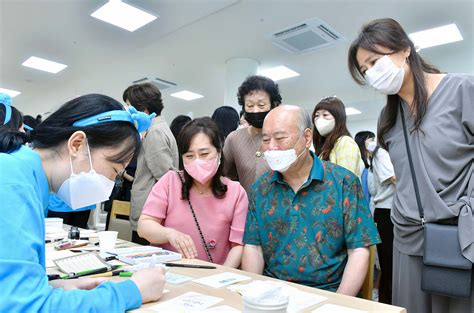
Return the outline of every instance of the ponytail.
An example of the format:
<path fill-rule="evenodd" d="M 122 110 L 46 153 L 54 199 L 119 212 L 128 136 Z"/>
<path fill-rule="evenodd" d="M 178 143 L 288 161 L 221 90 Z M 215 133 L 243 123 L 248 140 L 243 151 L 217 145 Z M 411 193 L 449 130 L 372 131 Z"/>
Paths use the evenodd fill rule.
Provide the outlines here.
<path fill-rule="evenodd" d="M 19 130 L 23 123 L 23 118 L 21 112 L 16 109 L 15 107 L 11 106 L 11 116 L 9 121 L 4 125 L 0 125 L 0 153 L 9 153 L 13 152 L 17 150 L 23 145 L 27 142 L 27 135 Z M 0 123 L 2 123 L 5 119 L 6 114 L 5 105 L 0 105 Z"/>

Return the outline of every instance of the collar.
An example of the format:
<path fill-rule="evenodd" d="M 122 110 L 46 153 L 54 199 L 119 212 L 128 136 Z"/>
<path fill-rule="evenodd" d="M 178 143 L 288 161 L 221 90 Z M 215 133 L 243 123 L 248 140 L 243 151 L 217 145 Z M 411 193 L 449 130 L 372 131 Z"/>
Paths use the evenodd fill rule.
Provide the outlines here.
<path fill-rule="evenodd" d="M 308 185 L 311 181 L 315 180 L 324 181 L 325 171 L 325 170 L 321 161 L 315 154 L 314 152 L 310 150 L 310 154 L 313 159 L 313 164 L 308 179 L 303 186 Z M 281 173 L 277 171 L 274 171 L 272 176 L 270 180 L 271 183 L 276 182 L 286 184 Z"/>

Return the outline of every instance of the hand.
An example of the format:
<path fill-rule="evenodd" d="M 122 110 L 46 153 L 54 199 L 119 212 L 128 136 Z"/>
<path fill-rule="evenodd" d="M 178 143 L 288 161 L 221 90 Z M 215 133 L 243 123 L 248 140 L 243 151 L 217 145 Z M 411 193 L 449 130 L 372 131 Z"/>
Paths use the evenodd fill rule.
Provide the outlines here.
<path fill-rule="evenodd" d="M 50 286 L 51 285 L 55 288 L 62 288 L 65 290 L 79 289 L 88 290 L 93 289 L 103 282 L 109 280 L 106 278 L 102 277 L 96 278 L 92 278 L 82 277 L 77 279 L 59 280 L 54 280 L 50 282 Z"/>
<path fill-rule="evenodd" d="M 194 242 L 190 236 L 175 230 L 169 227 L 167 230 L 166 236 L 171 246 L 173 247 L 186 258 L 195 258 L 198 256 L 196 248 Z"/>
<path fill-rule="evenodd" d="M 166 281 L 165 276 L 165 271 L 163 267 L 156 267 L 140 270 L 134 273 L 131 279 L 137 286 L 141 294 L 142 298 L 142 303 L 144 303 L 156 301 L 162 296 L 164 285 Z"/>

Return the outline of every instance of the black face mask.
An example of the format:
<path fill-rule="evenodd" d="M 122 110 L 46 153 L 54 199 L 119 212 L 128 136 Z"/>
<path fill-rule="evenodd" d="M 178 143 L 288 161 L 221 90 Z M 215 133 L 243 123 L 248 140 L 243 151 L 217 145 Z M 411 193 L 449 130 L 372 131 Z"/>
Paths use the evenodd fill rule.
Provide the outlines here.
<path fill-rule="evenodd" d="M 267 112 L 259 112 L 255 113 L 245 112 L 244 115 L 246 121 L 252 126 L 260 129 L 263 127 L 263 123 L 266 116 L 269 112 L 270 111 L 265 111 Z"/>

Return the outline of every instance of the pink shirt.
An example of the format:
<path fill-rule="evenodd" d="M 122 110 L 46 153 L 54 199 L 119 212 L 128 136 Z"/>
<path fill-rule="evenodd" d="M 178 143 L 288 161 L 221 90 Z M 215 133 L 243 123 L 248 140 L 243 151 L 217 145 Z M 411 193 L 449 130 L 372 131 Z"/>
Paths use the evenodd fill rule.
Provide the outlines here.
<path fill-rule="evenodd" d="M 227 185 L 227 191 L 224 198 L 219 199 L 211 195 L 202 196 L 190 188 L 190 199 L 205 239 L 208 243 L 212 241 L 216 242 L 215 248 L 210 249 L 214 262 L 220 264 L 224 264 L 231 247 L 231 243 L 244 244 L 242 242 L 248 206 L 248 200 L 247 195 L 240 183 L 222 177 L 223 183 Z M 199 259 L 209 261 L 187 200 L 181 200 L 181 181 L 176 171 L 169 171 L 155 184 L 144 206 L 142 213 L 162 220 L 162 225 L 176 230 L 191 236 L 197 249 Z M 171 245 L 163 243 L 162 247 L 169 250 L 176 251 Z"/>

